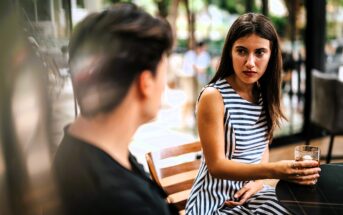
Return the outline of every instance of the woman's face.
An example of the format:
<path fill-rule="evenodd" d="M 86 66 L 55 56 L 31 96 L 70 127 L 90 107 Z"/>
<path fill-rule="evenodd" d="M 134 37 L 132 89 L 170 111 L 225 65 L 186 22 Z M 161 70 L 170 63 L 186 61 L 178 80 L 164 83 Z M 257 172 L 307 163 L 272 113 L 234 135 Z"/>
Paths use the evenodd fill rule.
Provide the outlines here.
<path fill-rule="evenodd" d="M 271 55 L 270 45 L 270 41 L 259 36 L 255 34 L 252 34 L 247 36 L 240 38 L 234 42 L 231 52 L 234 71 L 238 81 L 242 84 L 253 84 L 257 82 L 265 72 Z"/>

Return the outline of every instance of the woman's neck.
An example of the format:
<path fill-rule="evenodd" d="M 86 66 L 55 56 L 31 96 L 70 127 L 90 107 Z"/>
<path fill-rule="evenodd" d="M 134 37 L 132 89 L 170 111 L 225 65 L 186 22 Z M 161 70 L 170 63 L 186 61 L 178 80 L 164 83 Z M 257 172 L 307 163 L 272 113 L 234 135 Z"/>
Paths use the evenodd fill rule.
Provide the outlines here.
<path fill-rule="evenodd" d="M 248 101 L 253 103 L 257 103 L 258 101 L 258 94 L 256 91 L 256 83 L 252 84 L 246 84 L 242 82 L 238 79 L 236 75 L 233 74 L 233 75 L 228 76 L 226 79 L 227 81 L 236 92 L 244 99 Z"/>

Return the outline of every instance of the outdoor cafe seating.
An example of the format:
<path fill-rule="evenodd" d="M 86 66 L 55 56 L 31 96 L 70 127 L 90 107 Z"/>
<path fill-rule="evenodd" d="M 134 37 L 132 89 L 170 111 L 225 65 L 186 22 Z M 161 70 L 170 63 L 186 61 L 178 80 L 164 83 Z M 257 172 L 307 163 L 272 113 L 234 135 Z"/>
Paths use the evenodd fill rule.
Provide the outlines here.
<path fill-rule="evenodd" d="M 312 102 L 311 121 L 322 128 L 326 130 L 330 136 L 330 139 L 328 149 L 328 153 L 326 158 L 326 162 L 330 164 L 332 157 L 332 152 L 335 136 L 343 133 L 343 81 L 338 80 L 338 74 L 334 73 L 323 73 L 317 70 L 313 70 L 312 75 Z"/>

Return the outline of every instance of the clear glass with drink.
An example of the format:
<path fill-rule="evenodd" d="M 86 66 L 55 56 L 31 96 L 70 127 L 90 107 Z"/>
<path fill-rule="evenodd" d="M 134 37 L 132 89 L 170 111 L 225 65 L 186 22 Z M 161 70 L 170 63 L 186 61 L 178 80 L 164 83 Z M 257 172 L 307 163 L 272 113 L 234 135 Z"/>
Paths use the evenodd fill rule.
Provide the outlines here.
<path fill-rule="evenodd" d="M 297 161 L 314 160 L 318 162 L 318 167 L 320 163 L 320 151 L 319 147 L 306 145 L 299 145 L 301 146 L 296 146 L 295 149 L 294 154 L 296 162 Z M 315 180 L 314 182 L 316 185 L 317 180 Z M 309 186 L 313 189 L 315 188 L 311 186 Z"/>
<path fill-rule="evenodd" d="M 319 166 L 320 158 L 320 151 L 319 147 L 306 145 L 295 146 L 294 156 L 295 154 L 295 159 L 296 161 L 313 160 L 317 161 Z"/>

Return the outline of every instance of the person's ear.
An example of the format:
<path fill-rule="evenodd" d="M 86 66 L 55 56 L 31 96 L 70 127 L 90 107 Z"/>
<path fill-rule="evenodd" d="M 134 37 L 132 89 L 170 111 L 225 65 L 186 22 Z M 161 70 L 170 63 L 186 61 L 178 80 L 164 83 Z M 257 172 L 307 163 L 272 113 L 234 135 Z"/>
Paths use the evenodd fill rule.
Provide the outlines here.
<path fill-rule="evenodd" d="M 151 71 L 147 70 L 143 70 L 145 71 L 142 71 L 138 78 L 138 88 L 139 94 L 143 96 L 143 97 L 147 97 L 149 96 L 153 93 L 154 87 L 153 89 L 154 81 L 154 77 Z"/>

